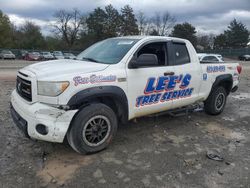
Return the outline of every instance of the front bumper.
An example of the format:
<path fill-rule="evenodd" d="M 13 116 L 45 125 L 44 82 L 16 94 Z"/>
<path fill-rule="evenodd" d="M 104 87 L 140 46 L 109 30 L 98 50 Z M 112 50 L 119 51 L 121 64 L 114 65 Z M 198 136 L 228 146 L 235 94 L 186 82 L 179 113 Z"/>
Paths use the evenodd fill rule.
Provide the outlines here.
<path fill-rule="evenodd" d="M 24 99 L 17 94 L 16 90 L 13 90 L 11 97 L 11 112 L 13 120 L 18 127 L 22 130 L 26 136 L 36 139 L 41 140 L 52 142 L 57 142 L 62 143 L 69 127 L 71 121 L 77 110 L 71 110 L 67 111 L 58 109 L 45 104 L 39 103 L 37 102 L 32 104 L 28 104 Z M 38 132 L 37 127 L 39 125 L 45 125 L 47 134 L 42 134 Z"/>
<path fill-rule="evenodd" d="M 27 131 L 27 121 L 20 116 L 15 110 L 12 105 L 11 103 L 10 105 L 10 110 L 12 118 L 14 122 L 17 126 L 23 133 L 27 138 L 30 138 Z"/>

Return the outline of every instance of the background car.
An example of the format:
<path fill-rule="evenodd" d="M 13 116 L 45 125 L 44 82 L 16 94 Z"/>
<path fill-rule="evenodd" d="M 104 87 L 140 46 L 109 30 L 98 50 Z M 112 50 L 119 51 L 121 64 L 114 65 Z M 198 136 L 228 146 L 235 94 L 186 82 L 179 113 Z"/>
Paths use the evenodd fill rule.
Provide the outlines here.
<path fill-rule="evenodd" d="M 241 55 L 240 57 L 239 55 L 239 60 L 248 61 L 250 60 L 250 55 Z"/>
<path fill-rule="evenodd" d="M 39 52 L 30 52 L 26 54 L 24 59 L 27 60 L 32 61 L 35 60 L 33 61 L 40 60 L 41 60 L 41 56 Z"/>
<path fill-rule="evenodd" d="M 53 51 L 53 54 L 56 59 L 64 59 L 64 56 L 62 52 L 60 51 Z"/>
<path fill-rule="evenodd" d="M 46 52 L 41 52 L 41 59 L 46 60 L 50 60 L 55 59 L 53 55 L 49 52 L 45 51 Z"/>
<path fill-rule="evenodd" d="M 197 54 L 200 61 L 204 61 L 204 62 L 208 61 L 206 62 L 212 62 L 210 61 L 215 62 L 224 62 L 222 55 L 218 54 L 208 54 L 201 53 Z"/>
<path fill-rule="evenodd" d="M 25 57 L 28 52 L 27 50 L 20 50 L 20 53 L 21 59 L 24 59 Z"/>
<path fill-rule="evenodd" d="M 76 56 L 74 54 L 70 53 L 64 53 L 64 58 L 67 59 L 76 59 Z"/>
<path fill-rule="evenodd" d="M 0 58 L 3 59 L 15 59 L 16 58 L 14 54 L 9 50 L 2 50 L 0 53 Z"/>

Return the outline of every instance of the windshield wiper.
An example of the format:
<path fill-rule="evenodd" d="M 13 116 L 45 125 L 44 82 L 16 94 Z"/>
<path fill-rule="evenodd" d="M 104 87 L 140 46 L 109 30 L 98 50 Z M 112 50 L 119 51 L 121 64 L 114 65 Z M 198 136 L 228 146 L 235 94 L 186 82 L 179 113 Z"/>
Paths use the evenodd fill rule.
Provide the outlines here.
<path fill-rule="evenodd" d="M 100 62 L 92 58 L 84 57 L 83 56 L 82 60 L 88 60 L 88 61 L 100 63 Z"/>

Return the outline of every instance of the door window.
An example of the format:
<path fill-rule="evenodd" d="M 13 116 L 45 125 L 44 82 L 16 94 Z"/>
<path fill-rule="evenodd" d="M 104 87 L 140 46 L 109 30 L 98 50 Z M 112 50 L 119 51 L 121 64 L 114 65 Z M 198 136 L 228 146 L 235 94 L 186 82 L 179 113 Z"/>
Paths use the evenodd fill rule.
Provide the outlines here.
<path fill-rule="evenodd" d="M 158 65 L 156 66 L 165 66 L 166 64 L 166 59 L 167 61 L 166 54 L 166 43 L 164 42 L 153 42 L 155 43 L 151 43 L 144 46 L 138 51 L 136 57 L 138 58 L 140 55 L 145 54 L 152 54 L 156 55 L 158 60 Z"/>
<path fill-rule="evenodd" d="M 190 59 L 188 51 L 186 47 L 186 44 L 184 43 L 173 43 L 173 47 L 174 51 L 175 61 L 174 65 L 180 65 L 190 63 Z"/>

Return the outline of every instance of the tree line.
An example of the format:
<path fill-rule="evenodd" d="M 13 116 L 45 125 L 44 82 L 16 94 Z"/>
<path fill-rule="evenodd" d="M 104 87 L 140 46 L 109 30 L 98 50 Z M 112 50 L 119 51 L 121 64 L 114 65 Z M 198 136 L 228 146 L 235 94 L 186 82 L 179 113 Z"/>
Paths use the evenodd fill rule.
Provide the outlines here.
<path fill-rule="evenodd" d="M 11 23 L 9 17 L 0 10 L 0 48 L 34 49 L 61 50 L 82 50 L 97 41 L 112 37 L 131 35 L 146 35 L 169 36 L 184 38 L 190 40 L 193 45 L 198 49 L 214 49 L 237 48 L 246 47 L 249 39 L 249 32 L 244 24 L 235 19 L 230 22 L 226 30 L 222 33 L 216 36 L 212 34 L 208 35 L 197 34 L 196 27 L 187 22 L 176 24 L 176 18 L 167 11 L 162 13 L 156 13 L 151 17 L 146 16 L 143 12 L 135 13 L 133 9 L 128 5 L 126 5 L 119 10 L 118 10 L 111 5 L 108 5 L 103 8 L 98 7 L 87 15 L 77 9 L 67 10 L 58 10 L 53 15 L 53 20 L 48 24 L 51 29 L 51 35 L 47 36 L 43 36 L 40 27 L 31 21 L 26 21 L 22 26 L 18 27 Z"/>

